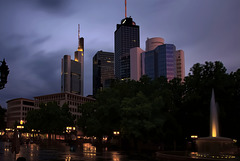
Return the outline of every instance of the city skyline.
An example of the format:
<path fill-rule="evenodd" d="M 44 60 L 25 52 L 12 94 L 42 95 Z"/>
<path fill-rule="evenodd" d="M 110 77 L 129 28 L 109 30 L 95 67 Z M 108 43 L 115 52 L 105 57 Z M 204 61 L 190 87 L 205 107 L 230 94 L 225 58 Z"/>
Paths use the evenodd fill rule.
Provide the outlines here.
<path fill-rule="evenodd" d="M 81 34 L 85 39 L 85 77 L 84 93 L 87 95 L 92 93 L 92 59 L 95 53 L 100 50 L 110 52 L 114 52 L 114 33 L 116 25 L 124 18 L 124 0 L 115 0 L 117 1 L 104 0 L 100 2 L 93 0 L 89 2 L 83 1 L 74 1 L 69 2 L 62 0 L 54 0 L 50 1 L 44 0 L 38 0 L 33 2 L 29 1 L 16 1 L 12 2 L 4 1 L 0 1 L 0 20 L 2 21 L 0 29 L 0 60 L 5 58 L 10 71 L 6 88 L 0 91 L 0 105 L 6 108 L 6 101 L 11 99 L 23 97 L 32 99 L 33 97 L 48 94 L 56 93 L 61 91 L 61 58 L 65 55 L 72 55 L 78 46 L 77 41 L 77 24 L 81 24 Z M 185 70 L 187 75 L 193 64 L 208 61 L 222 61 L 226 68 L 228 73 L 239 68 L 240 56 L 239 52 L 240 32 L 239 33 L 240 22 L 239 18 L 240 14 L 240 1 L 236 0 L 215 0 L 211 1 L 205 0 L 199 0 L 195 1 L 187 0 L 180 1 L 152 0 L 151 2 L 144 0 L 140 2 L 136 0 L 132 0 L 127 3 L 128 9 L 127 16 L 132 16 L 134 20 L 140 27 L 140 47 L 145 50 L 145 39 L 155 37 L 164 37 L 165 40 L 174 44 L 185 52 Z"/>

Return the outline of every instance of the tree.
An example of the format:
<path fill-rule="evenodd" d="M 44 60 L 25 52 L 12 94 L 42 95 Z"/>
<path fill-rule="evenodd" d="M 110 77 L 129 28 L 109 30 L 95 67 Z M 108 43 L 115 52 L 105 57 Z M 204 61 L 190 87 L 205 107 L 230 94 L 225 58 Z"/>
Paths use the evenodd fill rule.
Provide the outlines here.
<path fill-rule="evenodd" d="M 81 116 L 77 121 L 77 126 L 78 126 L 80 130 L 82 130 L 85 135 L 90 136 L 99 136 L 100 131 L 101 129 L 99 125 L 99 121 L 97 119 L 95 115 L 96 110 L 95 103 L 93 103 L 89 102 L 89 103 L 82 104 L 79 108 L 79 112 L 82 114 Z"/>
<path fill-rule="evenodd" d="M 154 80 L 152 80 L 145 75 L 139 81 L 129 80 L 122 81 L 118 80 L 114 81 L 109 88 L 99 92 L 96 96 L 96 102 L 82 105 L 80 109 L 82 112 L 82 116 L 79 120 L 78 126 L 83 128 L 86 135 L 97 136 L 101 137 L 105 135 L 111 136 L 113 131 L 119 130 L 122 138 L 127 139 L 128 142 L 148 142 L 162 144 L 172 149 L 178 145 L 185 146 L 185 137 L 189 137 L 194 134 L 203 137 L 209 136 L 210 123 L 210 106 L 211 92 L 214 87 L 216 99 L 219 105 L 220 134 L 223 136 L 239 139 L 240 133 L 240 129 L 235 127 L 236 123 L 240 122 L 239 118 L 240 110 L 240 69 L 230 74 L 226 73 L 226 69 L 221 62 L 205 62 L 205 64 L 198 63 L 193 66 L 190 71 L 184 82 L 176 78 L 169 81 L 164 77 L 160 77 Z"/>
<path fill-rule="evenodd" d="M 111 137 L 113 135 L 113 131 L 120 131 L 122 139 L 129 140 L 126 142 L 135 142 L 135 147 L 137 142 L 150 142 L 154 143 L 159 142 L 163 142 L 164 138 L 163 126 L 166 122 L 166 118 L 164 115 L 175 108 L 173 97 L 173 93 L 166 78 L 162 77 L 156 80 L 152 80 L 146 76 L 143 76 L 139 82 L 132 80 L 119 81 L 118 80 L 111 84 L 111 88 L 105 89 L 96 95 L 96 102 L 82 105 L 79 109 L 82 113 L 81 117 L 78 121 L 78 126 L 82 128 L 86 135 L 94 136 L 98 136 L 100 137 L 106 135 Z M 176 87 L 178 83 L 173 83 Z M 175 134 L 177 136 L 176 131 Z"/>
<path fill-rule="evenodd" d="M 228 81 L 228 85 L 230 85 L 225 89 L 227 90 L 227 94 L 221 99 L 223 100 L 219 100 L 219 104 L 221 108 L 223 108 L 223 110 L 222 110 L 224 115 L 222 115 L 220 124 L 223 130 L 221 132 L 222 135 L 225 136 L 233 138 L 239 140 L 240 138 L 240 130 L 236 125 L 239 121 L 240 123 L 240 116 L 239 118 L 240 112 L 240 69 L 239 69 L 235 72 L 230 73 Z M 238 145 L 240 144 L 238 141 Z"/>
<path fill-rule="evenodd" d="M 1 107 L 1 104 L 0 106 L 0 129 L 5 129 L 6 124 L 5 126 L 6 123 L 5 122 L 5 114 L 7 110 Z"/>
<path fill-rule="evenodd" d="M 151 122 L 151 112 L 152 110 L 149 102 L 142 92 L 139 92 L 135 97 L 129 98 L 124 98 L 121 105 L 121 119 L 122 117 L 121 126 L 122 127 L 121 131 L 123 135 L 130 139 L 133 138 L 134 140 L 138 139 L 139 140 L 144 140 L 144 139 L 149 133 L 155 125 Z"/>
<path fill-rule="evenodd" d="M 235 73 L 230 74 L 230 75 L 226 73 L 226 69 L 221 62 L 215 61 L 217 62 L 205 62 L 205 64 L 201 64 L 197 63 L 190 69 L 191 73 L 185 78 L 185 92 L 183 100 L 183 104 L 181 110 L 181 114 L 184 118 L 181 122 L 186 136 L 189 136 L 193 134 L 196 134 L 200 136 L 209 136 L 210 132 L 209 131 L 210 127 L 209 123 L 210 115 L 210 106 L 211 92 L 213 88 L 215 92 L 216 103 L 218 101 L 219 110 L 220 134 L 223 134 L 223 136 L 230 137 L 230 133 L 227 133 L 227 131 L 231 131 L 231 133 L 235 133 L 232 130 L 228 129 L 229 125 L 229 117 L 234 114 L 230 114 L 230 111 L 234 111 L 233 108 L 236 104 L 237 98 L 234 93 L 236 93 L 237 85 L 235 85 L 236 80 L 233 79 L 238 77 L 233 74 Z"/>
<path fill-rule="evenodd" d="M 40 105 L 40 109 L 31 111 L 28 112 L 26 119 L 27 121 L 26 126 L 29 130 L 33 129 L 42 131 L 40 132 L 42 133 L 46 133 L 50 136 L 52 134 L 60 134 L 64 131 L 67 126 L 73 126 L 74 124 L 74 119 L 70 112 L 69 111 L 68 105 L 64 104 L 61 108 L 58 106 L 56 102 L 48 102 L 50 103 Z"/>

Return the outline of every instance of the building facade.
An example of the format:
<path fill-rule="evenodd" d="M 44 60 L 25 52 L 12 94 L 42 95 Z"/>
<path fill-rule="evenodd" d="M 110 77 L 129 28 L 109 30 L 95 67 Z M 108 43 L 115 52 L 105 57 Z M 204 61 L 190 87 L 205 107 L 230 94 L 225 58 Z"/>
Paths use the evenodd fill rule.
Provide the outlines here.
<path fill-rule="evenodd" d="M 139 47 L 140 46 L 139 35 L 139 26 L 137 25 L 136 24 L 131 17 L 125 17 L 121 22 L 121 24 L 117 24 L 117 28 L 114 35 L 115 35 L 115 77 L 118 79 L 129 79 L 130 77 L 130 49 L 135 47 Z"/>
<path fill-rule="evenodd" d="M 15 98 L 17 99 L 8 100 L 7 103 L 7 127 L 9 128 L 13 128 L 16 122 L 18 125 L 21 122 L 23 122 L 23 124 L 26 120 L 27 113 L 33 110 L 38 108 L 34 106 L 34 100 L 23 98 Z"/>
<path fill-rule="evenodd" d="M 133 48 L 131 48 L 130 51 L 130 78 L 134 80 L 139 80 L 143 74 L 142 75 L 143 70 L 142 72 L 143 66 L 141 65 L 145 63 L 142 63 L 142 53 L 144 52 L 141 48 L 137 47 Z"/>
<path fill-rule="evenodd" d="M 24 98 L 20 98 L 14 99 L 7 101 L 7 127 L 9 128 L 13 128 L 16 122 L 18 124 L 25 123 L 26 121 L 26 117 L 28 112 L 36 109 L 39 109 L 40 105 L 41 104 L 45 104 L 49 102 L 56 102 L 58 106 L 62 107 L 65 103 L 69 105 L 69 111 L 76 119 L 80 117 L 81 113 L 78 111 L 78 107 L 83 104 L 88 102 L 92 102 L 96 100 L 94 98 L 79 96 L 81 95 L 65 92 L 63 93 L 59 93 L 46 95 L 34 97 L 34 100 Z"/>
<path fill-rule="evenodd" d="M 137 80 L 138 81 L 142 75 L 148 75 L 150 78 L 155 79 L 162 76 L 168 78 L 166 79 L 170 80 L 174 78 L 180 78 L 183 80 L 185 76 L 185 71 L 184 54 L 183 50 L 177 50 L 176 52 L 176 48 L 175 45 L 171 44 L 164 44 L 164 39 L 155 37 L 157 38 L 155 38 L 147 39 L 146 44 L 146 50 L 148 51 L 143 51 L 142 49 L 138 48 L 133 48 L 130 50 L 131 56 L 130 58 L 131 62 L 131 79 Z"/>
<path fill-rule="evenodd" d="M 74 56 L 74 60 L 71 60 L 71 56 L 69 55 L 64 55 L 63 59 L 62 57 L 61 70 L 61 92 L 67 92 L 83 95 L 84 87 L 84 38 L 80 37 L 80 27 L 79 25 L 78 44 L 78 50 L 76 51 L 75 52 Z"/>
<path fill-rule="evenodd" d="M 175 56 L 176 54 L 176 66 L 177 74 L 177 78 L 181 78 L 182 80 L 183 81 L 184 81 L 185 75 L 185 66 L 184 51 L 182 50 L 177 50 Z"/>
<path fill-rule="evenodd" d="M 147 38 L 146 43 L 146 51 L 150 51 L 153 50 L 160 45 L 163 45 L 164 43 L 164 39 L 159 37 L 155 37 L 153 38 Z"/>
<path fill-rule="evenodd" d="M 88 102 L 92 102 L 96 100 L 95 99 L 87 97 L 84 97 L 77 94 L 66 92 L 62 93 L 59 93 L 46 95 L 34 97 L 35 107 L 35 108 L 39 108 L 40 104 L 45 104 L 49 102 L 56 102 L 58 106 L 62 107 L 64 104 L 68 104 L 69 108 L 69 110 L 73 116 L 75 116 L 76 120 L 78 118 L 80 118 L 81 114 L 78 110 L 78 107 L 83 104 Z"/>
<path fill-rule="evenodd" d="M 146 72 L 142 73 L 153 79 L 155 78 L 156 69 L 155 64 L 156 66 L 155 59 L 155 53 L 153 49 L 152 51 L 144 52 L 143 55 L 145 56 L 144 61 L 145 65 L 144 70 Z"/>
<path fill-rule="evenodd" d="M 99 89 L 100 90 L 101 90 L 110 86 L 111 81 L 115 78 L 114 75 L 114 53 L 110 52 L 98 51 L 93 58 L 93 95 L 95 95 Z"/>
<path fill-rule="evenodd" d="M 154 51 L 155 59 L 154 65 L 155 71 L 155 75 L 153 79 L 163 76 L 170 80 L 177 77 L 176 72 L 176 62 L 175 55 L 176 49 L 175 45 L 171 44 L 166 44 L 158 46 Z M 146 67 L 145 65 L 145 70 L 147 71 L 147 65 Z M 149 74 L 146 72 L 147 76 Z M 147 56 L 147 51 L 146 54 Z"/>

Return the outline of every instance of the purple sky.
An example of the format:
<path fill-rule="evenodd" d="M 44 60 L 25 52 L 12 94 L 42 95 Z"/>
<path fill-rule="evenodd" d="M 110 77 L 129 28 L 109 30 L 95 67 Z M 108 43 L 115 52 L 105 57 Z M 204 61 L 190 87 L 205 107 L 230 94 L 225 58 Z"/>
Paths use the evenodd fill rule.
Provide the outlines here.
<path fill-rule="evenodd" d="M 92 58 L 96 52 L 100 50 L 114 52 L 114 33 L 116 26 L 124 17 L 124 0 L 33 0 L 0 0 L 0 60 L 5 59 L 10 69 L 9 80 L 5 89 L 0 90 L 0 105 L 6 107 L 6 101 L 15 98 L 23 97 L 33 99 L 34 96 L 56 93 L 60 92 L 61 82 L 60 78 L 61 66 L 61 58 L 65 55 L 71 55 L 73 58 L 73 54 L 77 47 L 77 24 L 81 24 L 81 34 L 85 39 L 85 84 L 84 95 L 92 94 Z M 185 54 L 186 76 L 193 64 L 208 61 L 222 61 L 229 72 L 234 71 L 240 67 L 240 0 L 132 0 L 128 0 L 128 8 L 127 15 L 132 16 L 136 24 L 140 26 L 140 32 L 141 48 L 145 50 L 145 42 L 148 37 L 161 37 L 165 39 L 165 43 L 175 44 L 176 48 L 184 50 Z"/>

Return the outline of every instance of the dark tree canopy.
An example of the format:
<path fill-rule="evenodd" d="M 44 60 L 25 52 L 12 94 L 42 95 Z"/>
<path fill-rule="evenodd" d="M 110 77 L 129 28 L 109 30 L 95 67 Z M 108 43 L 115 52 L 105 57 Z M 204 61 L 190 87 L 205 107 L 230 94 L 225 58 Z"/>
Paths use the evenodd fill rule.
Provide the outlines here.
<path fill-rule="evenodd" d="M 144 142 L 152 142 L 164 144 L 167 146 L 172 146 L 176 144 L 184 145 L 185 138 L 189 138 L 193 134 L 202 137 L 209 136 L 210 102 L 212 89 L 215 89 L 216 100 L 219 106 L 220 134 L 225 137 L 229 137 L 239 139 L 240 133 L 239 128 L 234 127 L 236 122 L 240 122 L 240 82 L 240 68 L 235 72 L 228 74 L 224 65 L 220 62 L 205 62 L 205 64 L 196 64 L 191 68 L 190 72 L 183 82 L 179 79 L 174 79 L 170 81 L 163 77 L 152 80 L 148 76 L 143 76 L 140 81 L 128 80 L 121 81 L 117 80 L 112 83 L 110 88 L 100 91 L 96 96 L 96 102 L 82 105 L 80 109 L 82 116 L 78 121 L 78 125 L 86 135 L 92 135 L 101 137 L 105 135 L 111 136 L 113 131 L 117 130 L 121 132 L 121 137 L 130 140 L 136 140 Z"/>
<path fill-rule="evenodd" d="M 69 113 L 69 109 L 68 105 L 65 104 L 61 107 L 58 106 L 57 103 L 53 102 L 49 102 L 49 103 L 40 105 L 40 109 L 31 111 L 29 111 L 26 118 L 27 122 L 26 126 L 29 130 L 31 129 L 40 130 L 42 134 L 43 133 L 54 134 L 58 134 L 63 132 L 67 126 L 73 126 L 74 124 L 74 119 L 70 112 Z"/>
<path fill-rule="evenodd" d="M 6 109 L 2 108 L 0 104 L 0 130 L 2 129 L 6 129 L 5 128 L 6 125 L 4 124 L 6 124 L 4 119 L 6 111 Z"/>

